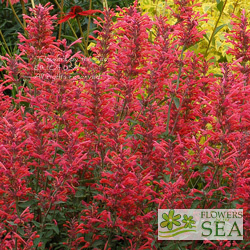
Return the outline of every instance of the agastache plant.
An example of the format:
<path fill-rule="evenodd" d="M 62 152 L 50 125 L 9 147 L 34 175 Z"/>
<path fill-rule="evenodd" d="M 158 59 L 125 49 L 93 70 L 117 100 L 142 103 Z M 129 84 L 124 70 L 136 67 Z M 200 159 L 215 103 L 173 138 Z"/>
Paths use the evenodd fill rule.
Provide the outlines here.
<path fill-rule="evenodd" d="M 162 249 L 168 243 L 157 240 L 157 209 L 162 208 L 244 208 L 244 242 L 219 242 L 204 241 L 203 249 L 226 249 L 231 246 L 246 249 L 249 238 L 249 115 L 248 36 L 247 23 L 243 11 L 242 23 L 234 22 L 233 30 L 228 36 L 233 46 L 228 52 L 235 56 L 234 63 L 221 63 L 222 76 L 218 77 L 208 73 L 212 64 L 189 49 L 204 35 L 197 27 L 198 22 L 207 21 L 192 9 L 192 1 L 175 1 L 178 6 L 175 16 L 179 20 L 173 25 L 167 24 L 167 18 L 159 16 L 154 20 L 140 13 L 136 3 L 128 8 L 103 11 L 104 17 L 94 20 L 99 27 L 92 58 L 88 58 L 80 52 L 74 53 L 77 41 L 70 45 L 64 40 L 56 40 L 52 32 L 56 17 L 49 14 L 52 8 L 49 4 L 35 6 L 30 17 L 25 15 L 27 36 L 20 35 L 19 55 L 2 57 L 4 78 L 0 84 L 0 225 L 1 249 L 113 249 Z M 194 249 L 194 243 L 185 241 L 185 249 Z M 11 90 L 12 96 L 5 96 L 6 90 Z"/>

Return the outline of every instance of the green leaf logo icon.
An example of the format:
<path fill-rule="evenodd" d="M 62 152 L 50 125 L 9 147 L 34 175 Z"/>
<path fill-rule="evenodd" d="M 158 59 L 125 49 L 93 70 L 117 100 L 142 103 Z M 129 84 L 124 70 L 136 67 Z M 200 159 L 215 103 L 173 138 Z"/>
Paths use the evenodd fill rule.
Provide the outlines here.
<path fill-rule="evenodd" d="M 162 218 L 166 221 L 161 222 L 160 225 L 163 228 L 167 227 L 170 231 L 171 230 L 173 229 L 173 225 L 178 226 L 182 225 L 181 224 L 178 220 L 182 217 L 181 216 L 180 214 L 174 215 L 174 211 L 172 208 L 169 212 L 169 214 L 165 213 L 163 213 Z"/>
<path fill-rule="evenodd" d="M 195 221 L 193 220 L 193 216 L 189 216 L 189 218 L 185 213 L 183 217 L 185 218 L 181 221 L 184 223 L 185 223 L 184 229 L 185 228 L 189 228 L 187 227 L 191 228 L 193 227 L 192 224 L 195 224 Z"/>

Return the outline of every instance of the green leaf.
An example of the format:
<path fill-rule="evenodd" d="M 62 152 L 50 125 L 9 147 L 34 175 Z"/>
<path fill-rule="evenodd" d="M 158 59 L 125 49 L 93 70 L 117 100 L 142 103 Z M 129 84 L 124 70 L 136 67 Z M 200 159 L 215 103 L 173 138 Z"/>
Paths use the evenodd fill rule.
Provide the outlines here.
<path fill-rule="evenodd" d="M 102 240 L 99 240 L 95 241 L 92 245 L 92 247 L 95 247 L 102 246 L 106 243 Z"/>
<path fill-rule="evenodd" d="M 199 197 L 204 197 L 204 194 L 203 194 L 199 192 L 194 192 L 194 196 Z"/>
<path fill-rule="evenodd" d="M 42 224 L 36 221 L 32 221 L 32 222 L 36 227 L 40 228 L 41 225 Z"/>
<path fill-rule="evenodd" d="M 84 194 L 81 190 L 77 190 L 76 194 L 75 192 L 75 197 L 80 198 L 87 196 L 85 194 L 85 192 Z"/>
<path fill-rule="evenodd" d="M 76 38 L 72 36 L 68 35 L 66 35 L 62 34 L 62 37 L 67 39 L 73 42 L 76 41 Z"/>
<path fill-rule="evenodd" d="M 25 234 L 24 231 L 25 230 L 21 227 L 18 227 L 17 230 L 18 234 L 22 236 Z"/>
<path fill-rule="evenodd" d="M 239 200 L 235 200 L 231 202 L 231 206 L 232 208 L 236 208 L 237 205 L 241 203 L 240 202 Z"/>
<path fill-rule="evenodd" d="M 217 9 L 221 12 L 222 12 L 224 4 L 223 1 L 220 1 L 217 5 Z"/>
<path fill-rule="evenodd" d="M 179 249 L 177 243 L 176 242 L 172 242 L 170 241 L 168 245 L 166 247 L 162 247 L 162 250 L 174 250 Z"/>
<path fill-rule="evenodd" d="M 215 31 L 214 33 L 214 37 L 224 26 L 225 28 L 226 24 L 221 24 L 223 25 L 218 26 Z"/>
<path fill-rule="evenodd" d="M 205 34 L 203 35 L 205 39 L 209 42 L 209 38 L 207 34 Z"/>
<path fill-rule="evenodd" d="M 40 236 L 39 238 L 35 238 L 33 241 L 35 247 L 37 247 L 37 246 L 40 242 Z"/>
<path fill-rule="evenodd" d="M 55 225 L 54 224 L 53 229 L 56 233 L 57 234 L 59 235 L 59 229 L 57 225 Z"/>
<path fill-rule="evenodd" d="M 211 8 L 211 3 L 204 3 L 202 6 L 202 7 L 204 11 L 204 13 L 207 13 Z"/>
<path fill-rule="evenodd" d="M 63 250 L 64 249 L 68 250 L 70 249 L 66 246 L 62 244 L 64 243 L 59 243 L 61 244 L 55 247 L 55 245 L 53 249 L 56 250 Z"/>
<path fill-rule="evenodd" d="M 179 98 L 175 97 L 173 98 L 176 108 L 178 109 L 180 105 L 180 101 Z"/>
<path fill-rule="evenodd" d="M 191 209 L 196 209 L 197 207 L 201 202 L 200 200 L 194 200 L 194 201 L 191 206 Z"/>
<path fill-rule="evenodd" d="M 152 250 L 153 248 L 154 244 L 155 246 L 156 240 L 153 240 L 151 244 Z"/>
<path fill-rule="evenodd" d="M 47 223 L 46 225 L 46 229 L 50 229 L 56 232 L 56 234 L 59 234 L 59 229 L 57 225 L 51 223 Z"/>
<path fill-rule="evenodd" d="M 10 221 L 6 220 L 6 222 L 13 226 L 14 226 L 18 225 L 16 224 L 12 221 Z"/>
<path fill-rule="evenodd" d="M 37 202 L 33 200 L 29 200 L 29 201 L 22 202 L 17 205 L 21 208 L 26 208 L 36 203 Z"/>
<path fill-rule="evenodd" d="M 166 183 L 170 181 L 170 175 L 168 175 L 164 174 L 164 179 Z"/>
<path fill-rule="evenodd" d="M 203 173 L 209 169 L 209 166 L 204 165 L 203 167 L 202 165 L 201 172 Z"/>
<path fill-rule="evenodd" d="M 223 77 L 223 75 L 221 74 L 214 74 L 214 76 L 219 77 Z"/>
<path fill-rule="evenodd" d="M 52 235 L 53 237 L 53 233 L 54 234 L 52 230 L 49 230 L 48 232 L 47 230 L 44 236 L 45 239 L 47 239 L 51 237 Z"/>
<path fill-rule="evenodd" d="M 1 54 L 4 55 L 7 53 L 7 52 L 4 47 L 2 43 L 0 41 L 1 49 Z M 0 61 L 0 66 L 2 66 L 3 62 L 4 61 Z"/>
<path fill-rule="evenodd" d="M 58 205 L 61 204 L 65 204 L 67 202 L 61 201 L 57 201 L 55 202 L 53 203 Z"/>

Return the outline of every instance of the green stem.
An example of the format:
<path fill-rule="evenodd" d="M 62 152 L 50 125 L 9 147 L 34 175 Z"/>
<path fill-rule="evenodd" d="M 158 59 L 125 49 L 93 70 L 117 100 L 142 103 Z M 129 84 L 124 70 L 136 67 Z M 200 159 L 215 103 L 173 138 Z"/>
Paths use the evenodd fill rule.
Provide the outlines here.
<path fill-rule="evenodd" d="M 61 38 L 62 22 L 59 27 L 58 39 L 60 40 Z M 61 3 L 61 9 L 63 9 L 64 1 L 65 0 L 62 0 Z M 61 12 L 60 17 L 61 19 L 63 14 Z"/>
<path fill-rule="evenodd" d="M 82 39 L 85 47 L 85 51 L 84 49 L 85 53 L 85 56 L 88 56 L 87 44 L 83 33 L 80 21 L 79 16 L 76 16 L 76 18 L 79 28 Z"/>
<path fill-rule="evenodd" d="M 182 62 L 183 58 L 184 51 L 185 49 L 185 45 L 184 45 L 182 50 L 181 53 L 181 59 L 180 57 L 181 64 L 179 68 L 179 70 L 177 80 L 176 93 L 179 87 L 180 82 L 180 78 L 183 66 Z M 168 110 L 167 124 L 166 129 L 166 133 L 169 134 L 169 129 L 170 117 L 171 109 L 173 102 L 174 96 L 172 96 L 171 99 Z"/>
<path fill-rule="evenodd" d="M 157 16 L 158 9 L 158 4 L 159 0 L 156 0 L 156 8 L 155 11 L 157 17 L 158 15 Z"/>
<path fill-rule="evenodd" d="M 49 206 L 42 220 L 41 232 L 43 232 L 46 221 L 46 219 L 52 207 L 53 203 L 53 199 L 56 194 L 58 191 L 60 187 L 64 185 L 65 180 L 64 180 L 61 185 L 56 188 L 51 197 L 51 202 L 50 200 Z"/>
<path fill-rule="evenodd" d="M 35 188 L 36 194 L 38 194 L 38 190 L 39 180 L 40 172 L 40 168 L 38 168 L 37 173 L 36 180 L 36 184 Z"/>
<path fill-rule="evenodd" d="M 182 62 L 183 58 L 184 50 L 185 50 L 185 46 L 184 44 L 181 54 L 181 59 L 180 57 L 181 64 L 179 68 L 178 76 L 177 80 L 177 84 L 176 91 L 178 90 L 180 81 L 180 78 L 183 66 Z"/>
<path fill-rule="evenodd" d="M 11 8 L 14 15 L 19 23 L 23 29 L 25 33 L 26 36 L 26 31 L 24 25 L 23 24 L 17 15 L 17 14 L 11 2 L 11 0 L 8 0 L 8 2 Z"/>
<path fill-rule="evenodd" d="M 178 109 L 178 110 L 175 120 L 173 127 L 171 131 L 170 135 L 172 135 L 174 131 L 176 125 L 179 117 L 181 108 L 187 92 L 187 87 L 182 98 L 182 100 Z"/>
<path fill-rule="evenodd" d="M 16 205 L 16 211 L 19 218 L 20 218 L 20 212 L 18 206 L 19 199 L 17 197 L 15 201 Z"/>
<path fill-rule="evenodd" d="M 31 0 L 32 7 L 34 10 L 35 7 L 34 0 Z"/>
<path fill-rule="evenodd" d="M 209 40 L 209 43 L 205 53 L 205 59 L 207 56 L 207 54 L 211 44 L 213 38 L 216 31 L 216 29 L 217 27 L 223 12 L 225 7 L 227 3 L 227 0 L 225 0 L 225 2 L 221 11 L 220 10 L 220 14 L 217 20 L 211 36 Z"/>
<path fill-rule="evenodd" d="M 234 3 L 234 8 L 232 13 L 234 14 L 235 11 L 238 4 L 238 1 L 240 0 L 237 0 L 235 4 Z"/>
<path fill-rule="evenodd" d="M 103 5 L 103 9 L 108 9 L 108 7 L 107 0 L 102 0 Z"/>
<path fill-rule="evenodd" d="M 87 42 L 86 43 L 88 47 L 89 40 L 89 36 L 90 24 L 91 16 L 89 16 L 87 30 Z M 89 10 L 93 9 L 92 8 L 92 0 L 90 0 L 89 3 Z"/>
<path fill-rule="evenodd" d="M 168 110 L 167 124 L 166 129 L 166 133 L 169 134 L 169 126 L 170 118 L 171 108 L 173 101 L 172 97 L 171 99 Z"/>
<path fill-rule="evenodd" d="M 27 14 L 25 7 L 24 1 L 23 0 L 19 1 L 21 2 L 22 10 L 22 14 Z M 26 29 L 26 22 L 24 18 L 23 19 L 23 24 Z"/>
<path fill-rule="evenodd" d="M 194 250 L 196 245 L 196 241 L 194 240 L 193 239 L 192 246 L 191 250 Z"/>
<path fill-rule="evenodd" d="M 0 35 L 2 39 L 7 51 L 10 56 L 11 54 L 11 53 L 5 39 L 2 33 L 1 28 L 0 30 Z"/>
<path fill-rule="evenodd" d="M 207 193 L 209 193 L 213 187 L 214 183 L 214 181 L 219 170 L 219 165 L 217 165 L 217 166 L 214 173 L 212 180 L 210 184 L 209 189 Z M 221 149 L 219 155 L 219 159 L 221 158 L 221 154 L 222 154 L 224 148 L 224 144 L 222 144 Z M 204 209 L 206 204 L 206 197 L 204 197 L 204 201 L 202 209 Z"/>
<path fill-rule="evenodd" d="M 18 206 L 18 203 L 19 201 L 17 197 L 15 201 L 16 205 L 16 210 L 18 217 L 19 218 L 20 218 L 20 214 Z M 19 249 L 17 247 L 17 237 L 15 240 L 15 250 Z M 17 230 L 18 232 L 19 227 L 17 224 Z"/>
<path fill-rule="evenodd" d="M 127 115 L 123 115 L 125 110 L 125 109 L 127 102 L 125 98 L 123 105 L 121 114 L 120 119 L 121 122 L 123 116 L 125 117 Z"/>

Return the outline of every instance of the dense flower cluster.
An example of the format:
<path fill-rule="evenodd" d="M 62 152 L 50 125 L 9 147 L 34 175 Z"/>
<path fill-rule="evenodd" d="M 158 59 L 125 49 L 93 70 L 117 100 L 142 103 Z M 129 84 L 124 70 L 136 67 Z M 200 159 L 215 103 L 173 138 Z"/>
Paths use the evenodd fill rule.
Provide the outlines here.
<path fill-rule="evenodd" d="M 249 121 L 250 117 L 248 56 L 249 34 L 246 21 L 241 23 L 233 22 L 234 30 L 228 38 L 235 47 L 229 51 L 237 59 L 233 64 L 221 64 L 222 77 L 216 77 L 208 73 L 210 65 L 202 56 L 188 50 L 189 46 L 198 41 L 202 34 L 196 27 L 201 17 L 189 7 L 182 13 L 181 5 L 190 1 L 175 1 L 180 8 L 178 24 L 169 25 L 165 17 L 158 17 L 155 21 L 139 12 L 136 5 L 118 10 L 118 15 L 111 10 L 104 10 L 104 19 L 95 20 L 102 30 L 98 32 L 97 44 L 93 49 L 93 58 L 87 58 L 80 53 L 72 53 L 74 44 L 69 46 L 65 40 L 56 41 L 52 34 L 54 17 L 48 14 L 52 7 L 37 5 L 31 17 L 26 16 L 28 38 L 20 35 L 19 55 L 2 57 L 6 65 L 0 69 L 5 72 L 5 78 L 0 84 L 0 249 L 117 249 L 162 249 L 167 243 L 157 241 L 157 209 L 162 208 L 244 208 L 244 242 L 204 242 L 203 249 L 226 249 L 232 245 L 244 249 L 250 234 L 250 205 L 249 158 L 250 146 Z M 3 94 L 6 89 L 12 89 L 12 98 Z M 184 242 L 188 250 L 192 243 Z M 154 30 L 154 37 L 150 36 L 149 30 Z M 118 20 L 113 22 L 115 14 Z"/>
<path fill-rule="evenodd" d="M 20 2 L 20 0 L 11 0 L 6 0 L 6 7 L 7 5 L 8 7 L 9 2 L 10 1 L 10 2 L 12 5 Z M 29 1 L 27 0 L 23 0 L 24 3 L 27 3 Z M 5 0 L 2 0 L 2 4 L 3 3 Z"/>

